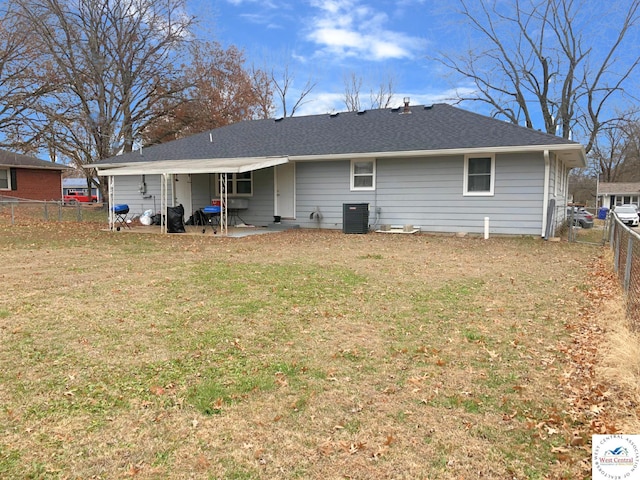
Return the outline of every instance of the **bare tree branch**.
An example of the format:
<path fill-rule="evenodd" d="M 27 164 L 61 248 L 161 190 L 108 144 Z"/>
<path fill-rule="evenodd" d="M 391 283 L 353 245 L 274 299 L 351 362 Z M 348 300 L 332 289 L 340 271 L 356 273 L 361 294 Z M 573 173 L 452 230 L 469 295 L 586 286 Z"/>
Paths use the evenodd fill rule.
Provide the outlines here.
<path fill-rule="evenodd" d="M 459 54 L 443 53 L 437 60 L 458 76 L 471 81 L 476 87 L 472 95 L 459 95 L 456 100 L 481 102 L 491 107 L 494 115 L 531 128 L 540 128 L 535 124 L 541 120 L 545 131 L 554 135 L 559 127 L 564 138 L 570 138 L 578 131 L 585 140 L 587 153 L 592 149 L 600 132 L 605 128 L 616 123 L 615 102 L 631 95 L 630 81 L 638 70 L 640 59 L 634 45 L 628 44 L 639 27 L 639 0 L 633 0 L 623 7 L 622 16 L 616 4 L 600 4 L 616 10 L 598 26 L 588 14 L 588 3 L 578 0 L 517 0 L 513 3 L 488 0 L 459 0 L 459 12 L 464 20 L 473 27 L 476 42 L 466 52 Z M 614 39 L 608 46 L 592 34 L 599 28 L 607 31 L 606 38 Z"/>
<path fill-rule="evenodd" d="M 185 14 L 184 0 L 125 0 L 117 2 L 102 0 L 17 0 L 20 18 L 29 26 L 32 37 L 41 52 L 40 61 L 50 65 L 55 75 L 56 90 L 34 103 L 27 119 L 15 132 L 15 137 L 31 139 L 50 151 L 67 157 L 74 165 L 79 166 L 132 149 L 136 139 L 158 112 L 156 107 L 168 98 L 179 99 L 186 85 L 179 80 L 181 73 L 178 62 L 194 19 Z"/>
<path fill-rule="evenodd" d="M 345 87 L 344 94 L 344 101 L 347 111 L 361 111 L 360 93 L 362 86 L 362 77 L 358 77 L 353 71 L 349 75 L 345 75 L 344 80 Z"/>

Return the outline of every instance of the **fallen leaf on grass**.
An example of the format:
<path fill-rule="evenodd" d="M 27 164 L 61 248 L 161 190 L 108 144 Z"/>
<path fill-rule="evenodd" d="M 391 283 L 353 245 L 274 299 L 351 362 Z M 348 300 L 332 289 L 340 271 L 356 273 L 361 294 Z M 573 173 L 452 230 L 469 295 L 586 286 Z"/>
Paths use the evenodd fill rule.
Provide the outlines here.
<path fill-rule="evenodd" d="M 141 468 L 137 466 L 131 466 L 128 472 L 127 471 L 127 476 L 128 476 L 132 477 L 137 475 L 141 470 Z"/>
<path fill-rule="evenodd" d="M 574 435 L 570 442 L 570 445 L 575 447 L 579 446 L 583 446 L 585 442 L 584 438 L 582 436 L 575 434 Z"/>
<path fill-rule="evenodd" d="M 155 385 L 151 387 L 150 388 L 150 392 L 154 395 L 160 396 L 164 394 L 165 392 L 164 388 L 163 388 L 159 386 Z"/>
<path fill-rule="evenodd" d="M 207 458 L 203 454 L 199 454 L 197 458 L 196 459 L 196 468 L 201 471 L 206 470 L 210 467 L 210 463 Z"/>
<path fill-rule="evenodd" d="M 340 444 L 344 450 L 351 455 L 353 455 L 364 449 L 364 447 L 367 445 L 363 442 L 359 442 L 345 443 L 344 442 Z"/>
<path fill-rule="evenodd" d="M 334 448 L 332 444 L 330 444 L 332 443 L 327 441 L 319 446 L 318 450 L 322 455 L 326 456 L 330 456 L 334 452 Z"/>

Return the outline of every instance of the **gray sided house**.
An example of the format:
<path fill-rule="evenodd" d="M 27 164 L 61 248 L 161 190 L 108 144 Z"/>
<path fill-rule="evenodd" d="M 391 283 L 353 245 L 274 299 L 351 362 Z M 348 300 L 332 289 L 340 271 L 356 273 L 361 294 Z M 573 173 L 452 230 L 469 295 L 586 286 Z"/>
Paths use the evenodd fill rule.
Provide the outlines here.
<path fill-rule="evenodd" d="M 484 233 L 486 217 L 491 234 L 552 236 L 556 227 L 564 221 L 567 201 L 567 179 L 570 168 L 586 166 L 585 152 L 580 144 L 551 135 L 511 124 L 444 104 L 417 106 L 242 122 L 112 158 L 93 164 L 99 175 L 109 177 L 110 204 L 128 204 L 131 213 L 140 214 L 146 210 L 163 211 L 166 206 L 183 204 L 187 218 L 194 212 L 227 195 L 226 203 L 231 226 L 236 212 L 244 223 L 259 226 L 269 225 L 278 216 L 282 223 L 308 228 L 343 229 L 345 206 L 365 207 L 368 214 L 368 228 L 373 230 L 383 225 L 399 226 L 414 225 L 424 232 Z"/>

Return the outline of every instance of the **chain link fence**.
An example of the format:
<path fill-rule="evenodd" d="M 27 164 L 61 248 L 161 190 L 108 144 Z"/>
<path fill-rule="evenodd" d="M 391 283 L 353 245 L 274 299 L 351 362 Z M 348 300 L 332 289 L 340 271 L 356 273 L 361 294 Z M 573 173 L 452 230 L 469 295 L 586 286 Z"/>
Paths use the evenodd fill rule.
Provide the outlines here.
<path fill-rule="evenodd" d="M 82 203 L 68 204 L 57 201 L 42 201 L 24 200 L 0 196 L 0 225 L 11 225 L 32 223 L 35 221 L 50 222 L 102 222 L 106 224 L 108 220 L 108 212 L 102 204 L 86 204 Z"/>
<path fill-rule="evenodd" d="M 614 254 L 614 269 L 624 289 L 626 296 L 626 313 L 632 329 L 636 331 L 640 330 L 640 235 L 633 230 L 622 223 L 614 213 L 610 213 L 607 219 L 609 225 L 610 237 L 610 244 Z"/>
<path fill-rule="evenodd" d="M 568 208 L 566 222 L 560 232 L 564 233 L 564 227 L 567 231 L 568 242 L 604 245 L 609 241 L 609 237 L 608 222 L 603 218 L 597 218 L 596 215 L 583 209 L 572 208 Z"/>

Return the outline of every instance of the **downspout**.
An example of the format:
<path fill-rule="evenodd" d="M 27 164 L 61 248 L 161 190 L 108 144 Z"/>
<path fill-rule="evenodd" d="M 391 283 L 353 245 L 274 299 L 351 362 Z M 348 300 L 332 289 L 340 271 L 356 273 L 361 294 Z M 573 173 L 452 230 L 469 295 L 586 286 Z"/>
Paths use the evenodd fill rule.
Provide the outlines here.
<path fill-rule="evenodd" d="M 550 161 L 549 150 L 544 150 L 544 161 L 545 165 L 544 170 L 544 186 L 543 190 L 542 213 L 542 218 L 541 235 L 544 239 L 546 235 L 547 214 L 548 210 L 547 206 L 549 194 L 550 172 Z"/>

